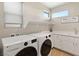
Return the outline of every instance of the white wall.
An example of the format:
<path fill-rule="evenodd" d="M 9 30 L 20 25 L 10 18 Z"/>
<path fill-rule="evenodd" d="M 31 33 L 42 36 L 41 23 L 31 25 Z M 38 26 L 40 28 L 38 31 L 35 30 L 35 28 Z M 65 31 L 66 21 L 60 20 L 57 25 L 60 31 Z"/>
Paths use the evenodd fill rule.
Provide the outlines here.
<path fill-rule="evenodd" d="M 24 21 L 23 19 L 24 22 L 23 25 L 24 29 L 27 25 L 29 21 L 39 21 L 43 20 L 43 16 L 41 14 L 44 10 L 48 10 L 49 9 L 40 3 L 38 2 L 29 2 L 27 3 L 28 2 L 24 3 L 23 7 L 24 5 L 23 10 Z"/>
<path fill-rule="evenodd" d="M 35 2 L 26 2 L 26 3 L 24 3 L 24 9 L 23 10 L 24 10 L 23 16 L 24 16 L 24 19 L 23 19 L 23 28 L 6 28 L 4 27 L 4 17 L 3 17 L 4 12 L 3 12 L 3 3 L 2 2 L 0 2 L 0 37 L 6 37 L 6 36 L 10 36 L 12 33 L 15 33 L 16 34 L 16 33 L 20 33 L 20 34 L 34 33 L 34 32 L 39 32 L 40 31 L 48 30 L 49 27 L 49 25 L 47 25 L 47 23 L 42 23 L 42 22 L 41 23 L 40 22 L 37 23 L 37 22 L 30 22 L 30 23 L 28 23 L 31 20 L 31 21 L 42 20 L 40 19 L 39 14 L 40 14 L 40 12 L 42 12 L 43 10 L 48 10 L 48 8 L 47 8 L 43 5 L 37 2 L 36 4 Z M 40 23 L 40 28 L 38 27 Z M 46 25 L 45 25 L 46 24 Z"/>
<path fill-rule="evenodd" d="M 59 7 L 52 8 L 52 13 L 58 12 L 63 10 L 67 10 L 65 9 L 69 10 L 69 16 L 79 16 L 79 2 L 69 2 L 71 3 L 67 3 L 63 5 L 57 6 Z M 75 31 L 74 30 L 75 27 L 79 32 L 79 23 L 73 23 L 61 24 L 61 20 L 62 19 L 58 18 L 60 20 L 56 20 L 54 18 L 54 22 L 55 20 L 53 29 L 55 31 L 60 31 L 71 32 Z M 56 19 L 57 19 L 57 18 L 56 17 Z"/>

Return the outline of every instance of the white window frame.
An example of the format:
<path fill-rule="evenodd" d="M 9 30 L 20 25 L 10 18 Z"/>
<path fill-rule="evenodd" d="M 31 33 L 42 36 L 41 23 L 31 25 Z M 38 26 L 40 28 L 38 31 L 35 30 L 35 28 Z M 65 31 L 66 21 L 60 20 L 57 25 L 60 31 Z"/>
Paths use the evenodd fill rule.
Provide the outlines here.
<path fill-rule="evenodd" d="M 42 13 L 48 14 L 48 18 L 49 17 L 49 13 L 48 12 L 44 12 Z"/>
<path fill-rule="evenodd" d="M 43 19 L 45 20 L 42 21 L 48 21 L 49 19 L 49 12 L 47 11 L 43 11 L 43 13 L 42 18 L 44 16 L 45 17 L 44 13 L 45 14 L 47 14 L 47 17 Z"/>
<path fill-rule="evenodd" d="M 61 17 L 65 17 L 69 16 L 69 12 L 70 11 L 66 9 L 64 10 L 63 10 L 56 12 L 52 14 L 52 18 L 56 18 L 58 17 L 53 17 L 53 14 L 59 13 L 65 11 L 67 11 L 68 13 L 68 15 L 66 16 L 58 16 Z"/>
<path fill-rule="evenodd" d="M 4 26 L 5 28 L 22 28 L 22 25 L 23 25 L 23 3 L 22 2 L 18 2 L 21 3 L 21 8 L 22 10 L 21 10 L 21 23 L 8 23 L 8 22 L 7 23 L 5 18 L 5 14 L 7 14 L 7 13 L 5 13 L 5 11 L 4 11 Z M 16 26 L 13 26 L 13 25 L 16 25 Z M 9 25 L 8 27 L 7 25 Z M 5 3 L 5 2 L 4 2 Z M 12 26 L 11 25 L 12 25 Z M 19 26 L 18 26 L 19 25 Z"/>

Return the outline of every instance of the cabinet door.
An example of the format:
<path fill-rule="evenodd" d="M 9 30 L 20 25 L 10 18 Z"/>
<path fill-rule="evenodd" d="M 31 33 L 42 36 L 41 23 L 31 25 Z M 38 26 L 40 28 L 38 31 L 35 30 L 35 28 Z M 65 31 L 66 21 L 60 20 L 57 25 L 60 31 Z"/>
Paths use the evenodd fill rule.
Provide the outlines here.
<path fill-rule="evenodd" d="M 62 43 L 61 39 L 59 35 L 54 35 L 54 47 L 59 48 L 61 49 L 62 45 Z"/>
<path fill-rule="evenodd" d="M 75 45 L 73 38 L 71 37 L 65 36 L 61 36 L 62 45 L 62 49 L 70 53 L 73 53 L 74 49 L 74 43 Z"/>
<path fill-rule="evenodd" d="M 72 40 L 73 42 L 73 46 L 69 48 L 69 51 L 67 48 L 68 51 L 75 55 L 79 55 L 79 38 L 72 38 L 71 42 Z M 70 40 L 69 39 L 69 41 L 70 41 Z M 71 49 L 71 50 L 70 51 L 70 49 Z"/>
<path fill-rule="evenodd" d="M 79 38 L 75 38 L 74 41 L 75 43 L 74 48 L 75 46 L 74 51 L 75 49 L 74 53 L 75 55 L 79 55 Z"/>
<path fill-rule="evenodd" d="M 55 35 L 54 38 L 54 45 L 55 47 L 68 52 L 71 53 L 73 53 L 74 50 L 75 52 L 74 47 L 75 44 L 73 38 L 71 37 L 60 35 Z"/>
<path fill-rule="evenodd" d="M 53 33 L 51 38 L 52 40 L 52 49 L 54 46 L 54 41 L 55 35 Z"/>
<path fill-rule="evenodd" d="M 56 43 L 56 39 L 57 41 L 56 36 L 58 35 L 54 35 L 53 34 L 52 39 L 54 47 L 55 47 Z"/>

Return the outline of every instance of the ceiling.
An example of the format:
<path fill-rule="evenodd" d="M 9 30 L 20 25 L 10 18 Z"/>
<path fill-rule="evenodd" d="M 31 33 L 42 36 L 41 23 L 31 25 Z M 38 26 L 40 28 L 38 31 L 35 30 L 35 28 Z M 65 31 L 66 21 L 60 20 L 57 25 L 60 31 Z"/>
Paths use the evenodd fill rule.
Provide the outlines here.
<path fill-rule="evenodd" d="M 67 2 L 41 2 L 41 3 L 49 8 L 53 8 L 58 6 L 61 5 L 65 4 Z"/>

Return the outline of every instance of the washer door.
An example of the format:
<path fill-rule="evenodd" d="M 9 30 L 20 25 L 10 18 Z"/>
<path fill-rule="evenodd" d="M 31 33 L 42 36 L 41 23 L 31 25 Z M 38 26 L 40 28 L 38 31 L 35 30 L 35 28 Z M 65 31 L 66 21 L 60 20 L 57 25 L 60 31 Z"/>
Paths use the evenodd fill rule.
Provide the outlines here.
<path fill-rule="evenodd" d="M 50 53 L 52 45 L 51 40 L 47 39 L 48 40 L 45 40 L 41 47 L 41 48 L 40 52 L 42 56 L 46 56 Z"/>
<path fill-rule="evenodd" d="M 17 52 L 16 56 L 37 56 L 37 50 L 33 47 L 27 47 L 23 49 L 18 53 Z"/>

